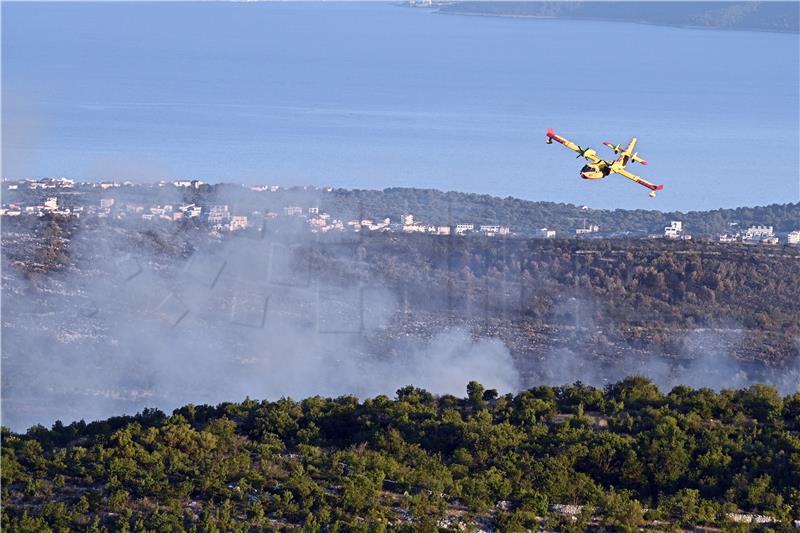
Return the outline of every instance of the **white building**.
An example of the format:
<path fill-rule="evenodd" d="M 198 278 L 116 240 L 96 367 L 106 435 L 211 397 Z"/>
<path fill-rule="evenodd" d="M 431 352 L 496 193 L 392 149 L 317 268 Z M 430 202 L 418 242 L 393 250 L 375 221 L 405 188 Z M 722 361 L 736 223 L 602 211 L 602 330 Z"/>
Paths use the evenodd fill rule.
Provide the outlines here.
<path fill-rule="evenodd" d="M 773 237 L 773 226 L 760 226 L 752 226 L 746 230 L 744 236 L 744 240 L 751 241 L 761 241 L 768 238 Z"/>
<path fill-rule="evenodd" d="M 455 228 L 455 234 L 459 235 L 464 233 L 473 231 L 474 229 L 474 224 L 469 224 L 464 223 L 460 224 L 457 224 Z"/>
<path fill-rule="evenodd" d="M 308 220 L 308 224 L 312 226 L 324 227 L 327 225 L 327 221 L 325 219 L 319 218 L 311 218 L 309 219 Z"/>
<path fill-rule="evenodd" d="M 104 209 L 109 209 L 113 206 L 115 202 L 115 198 L 101 198 L 100 203 L 100 207 Z"/>
<path fill-rule="evenodd" d="M 554 230 L 549 229 L 545 227 L 546 228 L 541 228 L 539 231 L 539 236 L 542 238 L 555 238 L 556 234 L 556 231 Z"/>
<path fill-rule="evenodd" d="M 800 244 L 800 230 L 796 230 L 791 232 L 787 235 L 787 243 L 790 244 Z"/>
<path fill-rule="evenodd" d="M 248 228 L 248 220 L 247 216 L 236 216 L 232 216 L 230 220 L 229 227 L 229 231 L 235 231 Z"/>
<path fill-rule="evenodd" d="M 57 197 L 49 197 L 45 200 L 44 204 L 44 208 L 48 210 L 56 210 L 58 207 L 58 201 Z"/>
<path fill-rule="evenodd" d="M 575 229 L 576 235 L 595 233 L 599 231 L 599 226 L 597 225 L 590 225 L 587 227 L 584 223 L 584 227 Z"/>
<path fill-rule="evenodd" d="M 403 232 L 408 233 L 424 233 L 426 230 L 426 226 L 423 224 L 414 224 L 410 225 L 403 225 Z"/>
<path fill-rule="evenodd" d="M 683 230 L 681 221 L 671 221 L 669 226 L 664 228 L 664 237 L 670 239 L 679 239 L 683 238 Z"/>
<path fill-rule="evenodd" d="M 303 211 L 302 207 L 296 206 L 287 206 L 289 207 L 284 207 L 284 213 L 288 216 L 298 216 L 302 215 Z"/>
<path fill-rule="evenodd" d="M 410 214 L 404 214 L 401 219 L 402 225 L 405 226 L 413 226 L 414 224 L 414 219 L 413 214 L 408 213 Z"/>
<path fill-rule="evenodd" d="M 224 224 L 228 222 L 230 218 L 229 207 L 228 205 L 213 205 L 209 206 L 208 215 L 208 220 L 209 224 L 214 225 L 220 225 Z"/>
<path fill-rule="evenodd" d="M 173 186 L 181 188 L 191 188 L 198 189 L 202 187 L 204 183 L 200 180 L 177 180 L 173 182 Z"/>
<path fill-rule="evenodd" d="M 191 218 L 199 217 L 202 212 L 202 206 L 197 206 L 193 203 L 189 204 L 184 204 L 178 207 L 179 211 L 186 217 Z"/>
<path fill-rule="evenodd" d="M 480 225 L 480 232 L 486 235 L 486 236 L 507 235 L 510 233 L 510 228 L 505 226 L 493 225 Z"/>
<path fill-rule="evenodd" d="M 390 224 L 390 218 L 385 218 L 382 222 L 378 222 L 372 223 L 372 220 L 368 225 L 364 223 L 368 221 L 362 221 L 362 225 L 366 225 L 370 231 L 376 231 L 383 230 L 388 228 Z"/>

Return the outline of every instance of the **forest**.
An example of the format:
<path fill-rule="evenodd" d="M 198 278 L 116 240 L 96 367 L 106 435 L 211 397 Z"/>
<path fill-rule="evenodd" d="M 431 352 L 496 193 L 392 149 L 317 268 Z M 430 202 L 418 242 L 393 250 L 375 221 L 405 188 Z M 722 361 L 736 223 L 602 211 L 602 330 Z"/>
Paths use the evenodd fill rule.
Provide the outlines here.
<path fill-rule="evenodd" d="M 749 246 L 680 241 L 615 239 L 581 240 L 442 238 L 420 235 L 381 235 L 369 237 L 349 246 L 320 244 L 309 252 L 321 276 L 351 277 L 364 285 L 379 275 L 415 312 L 428 311 L 434 315 L 493 321 L 506 320 L 538 327 L 563 327 L 573 325 L 600 329 L 607 338 L 623 339 L 629 343 L 653 343 L 670 352 L 680 351 L 678 331 L 721 327 L 739 329 L 751 335 L 752 346 L 746 349 L 748 359 L 777 362 L 796 359 L 800 334 L 800 302 L 797 298 L 800 282 L 800 250 L 788 247 L 774 249 Z"/>
<path fill-rule="evenodd" d="M 473 381 L 466 385 L 466 397 L 436 396 L 411 386 L 398 389 L 394 398 L 379 396 L 361 401 L 354 397 L 290 399 L 184 406 L 169 415 L 155 409 L 96 422 L 55 423 L 50 430 L 36 425 L 22 435 L 2 429 L 2 483 L 3 523 L 5 531 L 242 531 L 453 531 L 480 527 L 512 532 L 543 528 L 562 531 L 672 529 L 703 525 L 746 531 L 758 526 L 765 530 L 788 531 L 800 516 L 800 393 L 785 397 L 765 385 L 717 392 L 680 386 L 665 393 L 643 377 L 633 376 L 600 389 L 577 383 L 559 387 L 540 386 L 504 396 Z"/>

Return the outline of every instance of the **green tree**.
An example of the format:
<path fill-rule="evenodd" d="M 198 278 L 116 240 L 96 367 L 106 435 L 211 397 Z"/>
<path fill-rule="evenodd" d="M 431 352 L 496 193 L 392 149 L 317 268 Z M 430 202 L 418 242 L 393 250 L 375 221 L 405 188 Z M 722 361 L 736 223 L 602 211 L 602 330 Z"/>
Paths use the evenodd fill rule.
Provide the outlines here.
<path fill-rule="evenodd" d="M 484 395 L 485 391 L 483 385 L 482 385 L 476 381 L 470 381 L 467 385 L 467 394 L 470 401 L 475 405 L 482 405 L 484 399 Z"/>

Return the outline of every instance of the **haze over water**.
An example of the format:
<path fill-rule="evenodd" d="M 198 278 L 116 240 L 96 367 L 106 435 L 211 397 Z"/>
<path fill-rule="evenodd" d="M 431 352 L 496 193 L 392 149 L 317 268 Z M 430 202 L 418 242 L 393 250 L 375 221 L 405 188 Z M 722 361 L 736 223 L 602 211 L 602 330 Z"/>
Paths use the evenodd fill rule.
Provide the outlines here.
<path fill-rule="evenodd" d="M 317 184 L 351 188 L 428 187 L 615 208 L 699 209 L 790 202 L 799 200 L 798 35 L 697 30 L 620 23 L 453 16 L 388 4 L 184 3 L 2 3 L 3 178 L 31 176 L 153 180 L 177 177 L 250 183 Z M 634 170 L 666 187 L 656 200 L 648 199 L 645 189 L 617 176 L 593 183 L 577 178 L 582 163 L 563 148 L 543 143 L 547 127 L 610 158 L 601 141 L 626 143 L 633 134 L 640 138 L 639 152 L 652 163 Z"/>

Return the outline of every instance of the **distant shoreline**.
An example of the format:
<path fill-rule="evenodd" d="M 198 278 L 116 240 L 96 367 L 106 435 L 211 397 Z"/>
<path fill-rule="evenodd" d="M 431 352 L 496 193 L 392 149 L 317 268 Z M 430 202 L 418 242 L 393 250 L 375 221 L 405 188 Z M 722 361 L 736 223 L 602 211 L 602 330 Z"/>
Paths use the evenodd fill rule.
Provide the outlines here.
<path fill-rule="evenodd" d="M 614 19 L 606 19 L 594 17 L 568 17 L 540 15 L 502 14 L 490 13 L 468 12 L 458 12 L 444 11 L 437 9 L 432 13 L 444 15 L 520 19 L 548 20 L 559 21 L 588 21 L 627 24 L 633 24 L 681 29 L 708 31 L 745 32 L 767 33 L 789 35 L 798 35 L 798 32 L 790 30 L 745 28 L 732 28 L 705 26 L 694 26 L 652 22 Z"/>
<path fill-rule="evenodd" d="M 748 20 L 750 13 L 733 14 L 700 12 L 671 15 L 667 17 L 679 20 L 657 20 L 663 17 L 663 12 L 642 13 L 636 16 L 645 18 L 627 17 L 628 13 L 615 12 L 616 4 L 607 15 L 598 13 L 598 7 L 610 2 L 598 2 L 587 7 L 580 3 L 566 2 L 557 8 L 550 9 L 542 13 L 536 13 L 539 2 L 505 2 L 491 3 L 479 2 L 460 2 L 436 5 L 432 6 L 437 14 L 528 19 L 571 20 L 581 20 L 601 22 L 632 23 L 683 29 L 737 31 L 768 33 L 791 34 L 797 35 L 800 31 L 791 14 L 774 13 L 774 5 L 779 2 L 742 2 L 720 3 L 725 7 L 736 8 L 737 4 L 748 5 L 767 4 L 772 9 L 772 13 L 767 14 L 767 26 L 775 21 L 788 27 L 764 27 L 764 19 Z M 686 22 L 699 17 L 716 17 L 720 23 L 694 24 Z M 648 5 L 648 9 L 662 8 L 673 9 L 669 5 L 673 2 L 654 2 Z M 632 10 L 639 6 L 643 2 L 630 2 Z M 788 6 L 797 6 L 797 2 L 784 2 Z M 517 12 L 529 9 L 531 13 Z"/>

